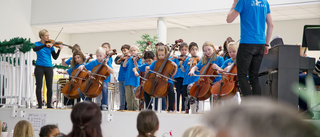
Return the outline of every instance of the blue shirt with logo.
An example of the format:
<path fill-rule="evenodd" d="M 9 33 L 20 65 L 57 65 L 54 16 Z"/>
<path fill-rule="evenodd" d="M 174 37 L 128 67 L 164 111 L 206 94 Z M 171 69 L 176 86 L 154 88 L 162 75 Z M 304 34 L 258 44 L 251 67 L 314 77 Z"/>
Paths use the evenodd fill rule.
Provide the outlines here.
<path fill-rule="evenodd" d="M 184 76 L 183 85 L 188 85 L 197 81 L 198 81 L 199 77 L 200 76 L 189 76 L 188 73 L 189 73 L 191 68 L 190 67 L 188 64 L 189 60 L 193 58 L 187 58 L 183 64 L 184 67 L 186 71 L 184 72 Z M 195 74 L 198 75 L 199 75 L 200 71 L 199 69 L 199 71 L 195 71 Z"/>
<path fill-rule="evenodd" d="M 88 71 L 92 71 L 92 69 L 97 65 L 99 65 L 103 62 L 99 63 L 100 62 L 96 59 L 84 65 L 85 67 Z M 106 80 L 103 81 L 105 82 L 110 82 L 110 77 L 111 73 Z M 108 64 L 108 66 L 112 68 L 113 67 Z"/>
<path fill-rule="evenodd" d="M 240 13 L 241 36 L 240 43 L 249 44 L 265 44 L 266 40 L 265 29 L 266 20 L 266 16 L 270 13 L 270 9 L 269 4 L 266 0 L 239 0 L 237 4 L 234 9 Z"/>

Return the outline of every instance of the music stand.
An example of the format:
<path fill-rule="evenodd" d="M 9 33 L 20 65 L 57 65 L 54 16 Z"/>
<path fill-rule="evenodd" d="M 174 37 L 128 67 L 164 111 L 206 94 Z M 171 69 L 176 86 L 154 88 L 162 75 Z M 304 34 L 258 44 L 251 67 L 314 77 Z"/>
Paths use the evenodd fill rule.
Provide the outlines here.
<path fill-rule="evenodd" d="M 308 47 L 308 50 L 320 50 L 320 25 L 305 25 L 304 27 L 302 43 L 302 47 Z"/>

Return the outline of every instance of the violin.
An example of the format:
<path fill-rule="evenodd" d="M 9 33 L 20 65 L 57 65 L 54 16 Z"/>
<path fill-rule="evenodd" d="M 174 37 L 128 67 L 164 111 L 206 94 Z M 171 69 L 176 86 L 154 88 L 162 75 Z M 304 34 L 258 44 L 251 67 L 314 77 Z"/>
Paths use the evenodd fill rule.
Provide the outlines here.
<path fill-rule="evenodd" d="M 157 73 L 148 73 L 147 76 L 147 80 L 144 85 L 143 91 L 147 92 L 149 95 L 154 96 L 160 98 L 167 96 L 168 92 L 169 83 L 165 77 L 169 77 L 173 76 L 173 74 L 176 68 L 175 67 L 171 62 L 169 59 L 171 52 L 177 47 L 179 43 L 177 42 L 182 41 L 181 39 L 178 41 L 176 41 L 176 44 L 172 46 L 171 47 L 171 48 L 165 59 L 159 60 L 157 60 L 153 71 Z M 157 76 L 157 75 L 161 75 L 161 78 Z"/>
<path fill-rule="evenodd" d="M 237 90 L 237 76 L 236 78 L 237 70 L 237 66 L 235 62 L 230 65 L 228 70 L 226 72 L 228 73 L 222 74 L 222 79 L 214 84 L 211 88 L 211 90 L 210 90 L 212 94 L 220 99 L 221 98 L 227 98 L 232 97 L 236 94 Z"/>
<path fill-rule="evenodd" d="M 45 45 L 46 44 L 50 43 L 54 45 L 52 46 L 59 48 L 59 45 L 61 45 L 69 47 L 71 50 L 72 48 L 72 46 L 66 44 L 62 44 L 64 43 L 60 41 L 55 41 L 51 39 L 47 40 L 49 41 L 45 41 Z"/>
<path fill-rule="evenodd" d="M 199 80 L 196 82 L 194 84 L 191 88 L 190 91 L 190 95 L 199 99 L 200 100 L 205 100 L 209 98 L 211 96 L 210 89 L 211 88 L 213 84 L 213 79 L 214 81 L 215 77 L 212 77 L 200 76 Z M 203 75 L 218 75 L 218 73 L 216 70 L 212 69 L 212 62 L 215 56 L 220 50 L 216 50 L 215 52 L 206 65 L 202 67 L 201 71 L 200 69 L 200 74 Z"/>
<path fill-rule="evenodd" d="M 195 57 L 193 57 L 189 58 L 188 66 L 190 66 L 189 71 L 190 71 L 192 67 L 196 65 L 200 60 L 201 59 L 197 56 Z"/>
<path fill-rule="evenodd" d="M 71 77 L 71 80 L 67 83 L 66 84 L 63 88 L 61 92 L 68 98 L 71 99 L 75 99 L 80 97 L 78 90 L 78 89 L 82 83 L 88 76 L 87 70 L 84 68 L 85 69 L 81 71 L 78 69 L 73 70 L 70 77 Z M 86 64 L 89 60 L 93 58 L 93 56 L 91 53 L 88 58 L 84 61 L 84 64 Z"/>
<path fill-rule="evenodd" d="M 115 49 L 114 51 L 113 49 L 113 53 L 109 53 L 107 57 L 105 58 L 101 64 L 97 65 L 92 69 L 91 74 L 81 85 L 80 87 L 80 91 L 87 97 L 93 98 L 99 96 L 102 90 L 103 86 L 103 81 L 107 79 L 110 74 L 110 72 L 108 68 L 105 64 L 107 59 L 112 56 L 117 54 Z"/>

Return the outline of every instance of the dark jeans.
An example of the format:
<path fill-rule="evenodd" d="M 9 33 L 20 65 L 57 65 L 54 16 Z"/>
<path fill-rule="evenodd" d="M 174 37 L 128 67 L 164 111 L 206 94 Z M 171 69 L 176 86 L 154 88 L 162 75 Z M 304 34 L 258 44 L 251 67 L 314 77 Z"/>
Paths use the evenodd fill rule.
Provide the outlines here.
<path fill-rule="evenodd" d="M 263 56 L 264 54 L 265 45 L 263 44 L 240 44 L 237 54 L 237 60 L 236 58 L 237 68 L 237 75 L 239 84 L 241 91 L 244 96 L 253 95 L 261 95 L 261 88 L 259 82 L 258 74 Z M 249 81 L 247 77 L 247 76 L 249 75 Z"/>
<path fill-rule="evenodd" d="M 38 107 L 41 108 L 42 106 L 42 98 L 41 93 L 43 81 L 43 75 L 45 75 L 46 84 L 47 88 L 47 106 L 50 107 L 51 107 L 52 96 L 52 92 L 53 74 L 53 69 L 52 67 L 36 66 L 35 69 L 34 73 L 36 81 L 36 94 L 38 103 Z"/>
<path fill-rule="evenodd" d="M 185 97 L 182 90 L 183 86 L 183 84 L 182 86 L 184 78 L 180 77 L 179 78 L 175 78 L 175 80 L 178 82 L 174 82 L 176 88 L 177 98 L 176 97 L 177 102 L 177 106 L 176 110 L 179 111 L 179 108 L 178 110 L 180 103 L 179 105 L 180 101 L 180 94 L 182 97 L 182 108 L 181 108 L 183 112 L 185 109 L 185 104 L 184 106 L 185 101 Z"/>

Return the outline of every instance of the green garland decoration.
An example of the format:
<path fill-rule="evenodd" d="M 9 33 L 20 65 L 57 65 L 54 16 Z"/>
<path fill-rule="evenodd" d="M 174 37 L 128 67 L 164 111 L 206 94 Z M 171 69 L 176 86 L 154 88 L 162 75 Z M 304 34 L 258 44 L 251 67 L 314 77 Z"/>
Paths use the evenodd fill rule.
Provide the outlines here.
<path fill-rule="evenodd" d="M 61 64 L 57 65 L 59 64 L 53 64 L 53 70 L 54 68 L 66 70 L 71 68 L 68 66 L 64 66 Z M 35 65 L 36 63 L 35 59 L 34 61 L 33 59 L 32 64 Z"/>
<path fill-rule="evenodd" d="M 35 48 L 35 44 L 33 43 L 31 43 L 30 38 L 28 39 L 20 37 L 16 37 L 9 40 L 10 41 L 5 40 L 1 42 L 0 40 L 0 54 L 13 54 L 18 51 L 15 49 L 20 49 L 18 50 L 24 53 L 29 52 L 34 46 Z"/>

